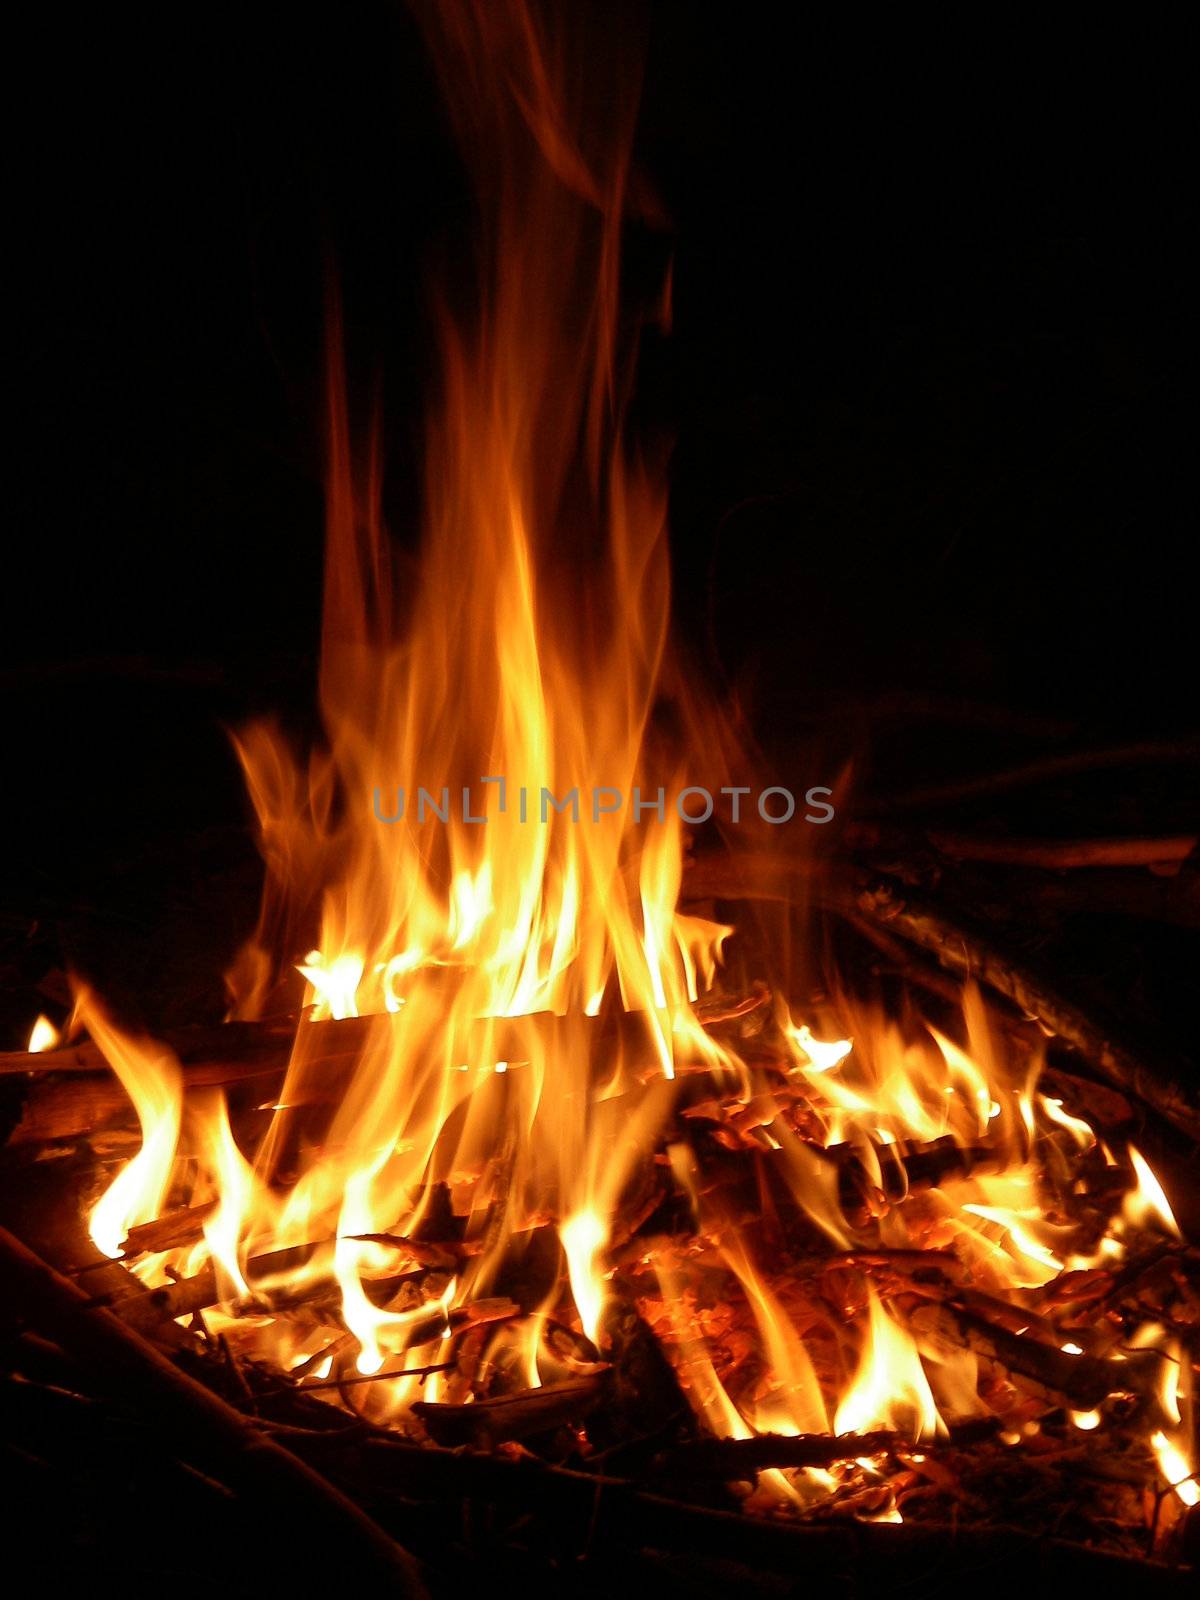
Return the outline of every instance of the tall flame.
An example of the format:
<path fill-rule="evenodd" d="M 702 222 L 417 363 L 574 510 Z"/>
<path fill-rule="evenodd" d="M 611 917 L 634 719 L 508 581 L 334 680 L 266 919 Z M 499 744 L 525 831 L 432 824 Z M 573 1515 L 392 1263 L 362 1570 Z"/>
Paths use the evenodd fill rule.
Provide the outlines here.
<path fill-rule="evenodd" d="M 182 1106 L 182 1081 L 177 1061 L 160 1044 L 131 1036 L 115 1026 L 89 988 L 81 988 L 76 997 L 76 1016 L 97 1043 L 135 1105 L 144 1140 L 138 1154 L 120 1172 L 90 1214 L 90 1234 L 99 1251 L 110 1257 L 118 1256 L 130 1226 L 156 1218 L 164 1206 L 179 1137 Z"/>
<path fill-rule="evenodd" d="M 448 5 L 427 14 L 428 38 L 484 209 L 475 322 L 439 311 L 443 385 L 427 439 L 424 554 L 413 580 L 401 586 L 381 512 L 382 476 L 377 443 L 360 463 L 353 453 L 338 314 L 331 312 L 328 405 L 328 514 L 320 698 L 327 743 L 304 767 L 273 727 L 250 728 L 237 743 L 261 828 L 268 879 L 257 939 L 230 974 L 236 1012 L 251 1016 L 265 1005 L 274 965 L 297 949 L 311 1017 L 374 1019 L 331 1113 L 326 1072 L 301 1027 L 278 1108 L 249 1182 L 221 1124 L 209 1124 L 211 1161 L 228 1176 L 210 1242 L 236 1284 L 229 1242 L 252 1232 L 261 1189 L 289 1173 L 288 1213 L 318 1234 L 337 1234 L 336 1273 L 367 1364 L 404 1345 L 405 1326 L 373 1306 L 361 1286 L 379 1250 L 358 1236 L 414 1226 L 433 1186 L 463 1173 L 487 1174 L 475 1202 L 517 1229 L 538 1208 L 557 1214 L 580 1317 L 594 1334 L 603 1300 L 601 1256 L 622 1188 L 648 1156 L 671 1100 L 632 1079 L 611 1019 L 631 1013 L 665 1084 L 681 1051 L 722 1059 L 691 1012 L 702 982 L 712 982 L 726 928 L 678 913 L 683 828 L 664 796 L 687 778 L 676 752 L 650 732 L 666 655 L 669 589 L 662 484 L 624 443 L 624 417 L 637 330 L 618 319 L 620 239 L 632 205 L 629 163 L 637 85 L 626 59 L 551 52 L 522 5 Z M 605 97 L 606 118 L 589 122 L 583 82 Z M 493 1265 L 485 1250 L 471 1282 L 484 1282 Z M 604 1096 L 623 1097 L 620 1110 L 606 1115 Z"/>

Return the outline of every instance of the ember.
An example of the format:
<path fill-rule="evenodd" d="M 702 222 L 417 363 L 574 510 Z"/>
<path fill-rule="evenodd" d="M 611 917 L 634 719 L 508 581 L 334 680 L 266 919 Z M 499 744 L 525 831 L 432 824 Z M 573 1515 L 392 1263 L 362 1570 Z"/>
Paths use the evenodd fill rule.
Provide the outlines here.
<path fill-rule="evenodd" d="M 692 863 L 684 834 L 717 793 L 745 797 L 754 849 L 775 845 L 788 799 L 793 841 L 834 814 L 832 787 L 798 795 L 751 774 L 731 718 L 706 694 L 670 641 L 663 475 L 634 451 L 624 422 L 634 338 L 617 288 L 622 228 L 646 203 L 629 167 L 635 100 L 615 98 L 604 130 L 580 123 L 569 72 L 518 5 L 440 7 L 429 40 L 483 207 L 480 313 L 473 326 L 444 315 L 441 396 L 427 429 L 426 540 L 419 578 L 401 579 L 382 520 L 377 449 L 360 465 L 347 412 L 337 314 L 329 327 L 327 536 L 320 692 L 324 744 L 301 756 L 270 723 L 244 729 L 236 744 L 259 821 L 266 879 L 258 931 L 230 968 L 228 1031 L 151 1040 L 122 1027 L 93 989 L 79 983 L 65 1043 L 41 1017 L 28 1044 L 45 1073 L 94 1045 L 117 1078 L 141 1126 L 137 1151 L 118 1151 L 87 1210 L 92 1243 L 129 1278 L 94 1290 L 116 1328 L 229 1365 L 247 1401 L 317 1432 L 316 1403 L 385 1450 L 462 1446 L 703 1500 L 724 1483 L 744 1509 L 792 1522 L 979 1523 L 1023 1510 L 1053 1486 L 1077 1535 L 1118 1551 L 1162 1551 L 1197 1500 L 1193 1380 L 1200 1274 L 1164 1181 L 1119 1096 L 1115 1123 L 1086 1077 L 1047 1062 L 1045 1038 L 968 975 L 956 1001 L 885 1005 L 848 971 L 813 999 L 739 897 L 749 843 Z M 438 774 L 436 788 L 397 794 L 394 773 Z M 581 559 L 565 574 L 557 558 L 566 540 Z"/>

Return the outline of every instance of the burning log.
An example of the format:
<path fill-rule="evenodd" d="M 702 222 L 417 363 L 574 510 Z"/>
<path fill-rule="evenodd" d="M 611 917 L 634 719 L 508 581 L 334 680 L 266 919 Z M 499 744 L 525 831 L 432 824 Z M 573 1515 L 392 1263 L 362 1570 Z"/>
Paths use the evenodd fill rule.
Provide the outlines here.
<path fill-rule="evenodd" d="M 603 1403 L 608 1383 L 607 1373 L 597 1373 L 511 1394 L 460 1405 L 419 1401 L 411 1409 L 432 1439 L 439 1445 L 454 1447 L 465 1445 L 487 1450 L 503 1442 L 518 1441 L 581 1421 Z"/>
<path fill-rule="evenodd" d="M 299 1040 L 305 1066 L 328 1070 L 355 1065 L 369 1045 L 401 1026 L 389 1012 L 311 1021 L 296 1013 L 257 1021 L 237 1021 L 163 1029 L 155 1034 L 156 1042 L 172 1053 L 184 1069 L 186 1082 L 197 1087 L 219 1087 L 283 1072 Z M 628 1050 L 649 1060 L 658 1058 L 646 1052 L 651 1028 L 643 1011 L 616 1009 L 598 1016 L 566 1017 L 545 1011 L 510 1017 L 479 1017 L 475 1024 L 479 1052 L 495 1060 L 519 1061 L 533 1038 L 548 1051 L 576 1041 L 580 1029 L 595 1043 Z M 46 1051 L 0 1051 L 0 1077 L 110 1074 L 109 1062 L 97 1044 L 87 1038 Z M 708 1028 L 740 1020 L 765 1005 L 770 993 L 761 983 L 749 996 L 697 1007 L 697 1018 Z M 472 1039 L 466 1046 L 468 1053 L 476 1046 Z"/>
<path fill-rule="evenodd" d="M 307 1085 L 298 1104 L 336 1102 L 372 1040 L 377 1044 L 400 1026 L 389 1013 L 305 1022 L 300 1016 L 163 1030 L 156 1040 L 181 1062 L 184 1090 L 254 1088 L 268 1104 L 278 1093 L 293 1053 L 303 1056 Z M 98 1045 L 86 1038 L 68 1046 L 43 1052 L 0 1052 L 0 1101 L 8 1146 L 31 1146 L 75 1138 L 133 1121 L 133 1106 Z M 632 1073 L 661 1076 L 661 1058 L 644 1012 L 614 1011 L 598 1017 L 562 1017 L 546 1012 L 511 1018 L 480 1018 L 463 1052 L 477 1055 L 481 1063 L 503 1061 L 511 1068 L 527 1058 L 533 1044 L 549 1058 L 579 1047 L 580 1030 L 588 1038 L 590 1051 L 602 1050 L 626 1061 Z M 703 1025 L 715 1035 L 765 1004 L 765 988 L 741 1000 L 715 1005 Z"/>
<path fill-rule="evenodd" d="M 109 1307 L 119 1318 L 144 1332 L 152 1332 L 169 1323 L 215 1306 L 228 1297 L 227 1285 L 222 1284 L 215 1263 L 209 1262 L 198 1273 L 170 1284 L 134 1293 L 109 1302 Z M 333 1239 L 321 1243 L 287 1248 L 253 1257 L 245 1263 L 244 1275 L 252 1293 L 246 1309 L 261 1305 L 262 1309 L 279 1310 L 313 1301 L 337 1292 L 332 1272 L 317 1274 L 300 1287 L 286 1286 L 277 1292 L 266 1292 L 260 1300 L 254 1289 L 257 1281 L 304 1267 L 319 1248 L 332 1251 Z M 475 1323 L 505 1320 L 520 1313 L 518 1305 L 505 1297 L 491 1297 L 446 1312 L 439 1302 L 430 1303 L 427 1317 L 414 1316 L 410 1343 L 416 1343 L 448 1328 L 452 1330 Z M 400 1277 L 365 1281 L 364 1290 L 374 1288 L 377 1296 L 393 1292 L 399 1281 L 408 1281 L 409 1273 Z"/>
<path fill-rule="evenodd" d="M 145 1223 L 131 1226 L 122 1245 L 122 1254 L 126 1259 L 145 1253 L 154 1253 L 192 1245 L 202 1237 L 205 1224 L 217 1209 L 217 1201 L 200 1205 L 181 1208 Z"/>
<path fill-rule="evenodd" d="M 642 1436 L 662 1437 L 664 1430 L 694 1434 L 694 1416 L 676 1374 L 657 1339 L 632 1302 L 619 1294 L 607 1303 L 602 1319 L 602 1335 L 612 1362 L 610 1408 L 616 1422 L 627 1430 L 636 1430 Z"/>
<path fill-rule="evenodd" d="M 872 1456 L 895 1447 L 898 1436 L 885 1430 L 869 1433 L 840 1435 L 802 1434 L 792 1436 L 765 1434 L 746 1439 L 710 1438 L 688 1442 L 655 1458 L 654 1467 L 665 1475 L 706 1476 L 728 1479 L 751 1477 L 760 1471 L 773 1468 L 796 1469 L 808 1467 L 827 1467 L 838 1462 Z"/>
<path fill-rule="evenodd" d="M 839 1202 L 849 1221 L 864 1227 L 880 1201 L 888 1207 L 899 1203 L 909 1194 L 933 1188 L 950 1179 L 1001 1171 L 1013 1161 L 1010 1153 L 988 1145 L 965 1146 L 946 1136 L 919 1146 L 881 1146 L 877 1152 L 880 1165 L 879 1180 L 868 1170 L 857 1147 L 849 1145 L 832 1146 L 820 1152 L 823 1158 L 834 1161 L 838 1169 Z"/>
<path fill-rule="evenodd" d="M 909 1317 L 914 1333 L 953 1348 L 968 1349 L 1031 1382 L 1055 1400 L 1081 1410 L 1091 1410 L 1113 1393 L 1135 1392 L 1146 1405 L 1153 1405 L 1160 1361 L 1152 1350 L 1119 1362 L 1071 1353 L 1001 1326 L 953 1301 L 942 1301 L 921 1306 Z"/>
<path fill-rule="evenodd" d="M 82 1290 L 62 1276 L 5 1229 L 0 1229 L 0 1279 L 6 1295 L 45 1334 L 51 1337 L 103 1391 L 120 1393 L 125 1383 L 133 1394 L 154 1404 L 157 1419 L 174 1427 L 178 1441 L 193 1450 L 200 1465 L 260 1505 L 278 1506 L 281 1513 L 310 1520 L 313 1527 L 325 1528 L 365 1581 L 382 1582 L 390 1592 L 422 1600 L 427 1594 L 413 1558 L 347 1497 L 313 1469 L 203 1385 L 185 1374 L 110 1311 L 94 1307 Z"/>
<path fill-rule="evenodd" d="M 1190 1093 L 1165 1064 L 1148 1065 L 1072 1004 L 1022 966 L 1004 959 L 982 936 L 911 896 L 895 881 L 875 875 L 865 881 L 856 898 L 859 910 L 929 951 L 951 972 L 986 983 L 1073 1047 L 1118 1089 L 1131 1092 L 1191 1139 L 1200 1141 L 1200 1114 Z"/>

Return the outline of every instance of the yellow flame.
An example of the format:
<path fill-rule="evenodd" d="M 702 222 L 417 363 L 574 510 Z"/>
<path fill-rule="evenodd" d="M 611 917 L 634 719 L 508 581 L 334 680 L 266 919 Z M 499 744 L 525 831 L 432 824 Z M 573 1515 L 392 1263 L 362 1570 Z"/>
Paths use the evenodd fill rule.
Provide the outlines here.
<path fill-rule="evenodd" d="M 111 1183 L 89 1214 L 89 1233 L 98 1250 L 110 1257 L 117 1257 L 130 1227 L 156 1218 L 164 1208 L 180 1127 L 182 1099 L 181 1073 L 175 1057 L 162 1046 L 126 1033 L 113 1024 L 90 991 L 84 988 L 76 996 L 76 1013 L 120 1080 L 135 1107 L 143 1136 L 140 1150 Z"/>
<path fill-rule="evenodd" d="M 1200 1502 L 1200 1486 L 1195 1479 L 1194 1470 L 1180 1448 L 1169 1440 L 1164 1432 L 1158 1430 L 1151 1437 L 1151 1443 L 1157 1457 L 1161 1473 L 1168 1484 L 1183 1503 L 1190 1507 Z"/>
<path fill-rule="evenodd" d="M 39 1014 L 32 1028 L 27 1047 L 28 1053 L 41 1053 L 56 1048 L 60 1041 L 60 1033 L 46 1016 Z"/>
<path fill-rule="evenodd" d="M 594 1344 L 597 1340 L 605 1296 L 603 1279 L 597 1269 L 598 1257 L 607 1239 L 607 1226 L 594 1210 L 580 1211 L 560 1225 L 560 1234 L 567 1259 L 571 1290 L 584 1332 Z"/>
<path fill-rule="evenodd" d="M 874 1290 L 868 1285 L 868 1324 L 853 1380 L 837 1409 L 834 1428 L 838 1434 L 862 1432 L 877 1427 L 898 1429 L 916 1440 L 946 1432 L 916 1347 L 910 1335 L 888 1315 Z"/>
<path fill-rule="evenodd" d="M 1144 1227 L 1154 1220 L 1176 1238 L 1182 1237 L 1173 1213 L 1162 1187 L 1147 1161 L 1135 1147 L 1130 1144 L 1129 1155 L 1137 1180 L 1136 1189 L 1126 1196 L 1123 1211 L 1127 1220 L 1135 1226 Z"/>

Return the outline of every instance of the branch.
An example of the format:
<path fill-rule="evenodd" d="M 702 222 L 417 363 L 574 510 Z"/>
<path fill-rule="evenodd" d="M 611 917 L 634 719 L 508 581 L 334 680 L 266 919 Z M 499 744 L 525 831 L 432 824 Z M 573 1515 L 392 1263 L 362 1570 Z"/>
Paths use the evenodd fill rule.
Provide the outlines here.
<path fill-rule="evenodd" d="M 953 859 L 1042 867 L 1054 870 L 1095 867 L 1134 867 L 1181 863 L 1193 853 L 1198 842 L 1195 835 L 1148 839 L 1041 840 L 979 838 L 970 835 L 932 832 L 927 836 L 937 849 Z"/>
<path fill-rule="evenodd" d="M 605 1393 L 607 1373 L 598 1373 L 465 1405 L 418 1401 L 410 1407 L 436 1444 L 452 1447 L 470 1445 L 477 1449 L 490 1449 L 500 1443 L 519 1440 L 582 1420 L 600 1405 Z"/>
<path fill-rule="evenodd" d="M 1190 1093 L 1165 1065 L 1150 1068 L 1107 1031 L 1027 969 L 999 954 L 981 935 L 928 904 L 912 897 L 896 881 L 874 874 L 864 879 L 857 897 L 858 911 L 934 954 L 942 966 L 961 977 L 985 983 L 1073 1047 L 1113 1085 L 1134 1094 L 1192 1140 L 1200 1140 L 1200 1113 Z"/>
<path fill-rule="evenodd" d="M 168 1359 L 107 1310 L 92 1307 L 85 1293 L 0 1227 L 0 1280 L 7 1300 L 63 1348 L 103 1391 L 137 1396 L 153 1407 L 156 1420 L 172 1427 L 176 1441 L 189 1443 L 201 1464 L 237 1492 L 272 1507 L 287 1508 L 289 1517 L 310 1527 L 323 1527 L 361 1579 L 384 1585 L 384 1592 L 428 1600 L 414 1559 L 331 1483 L 208 1389 L 176 1368 Z"/>

